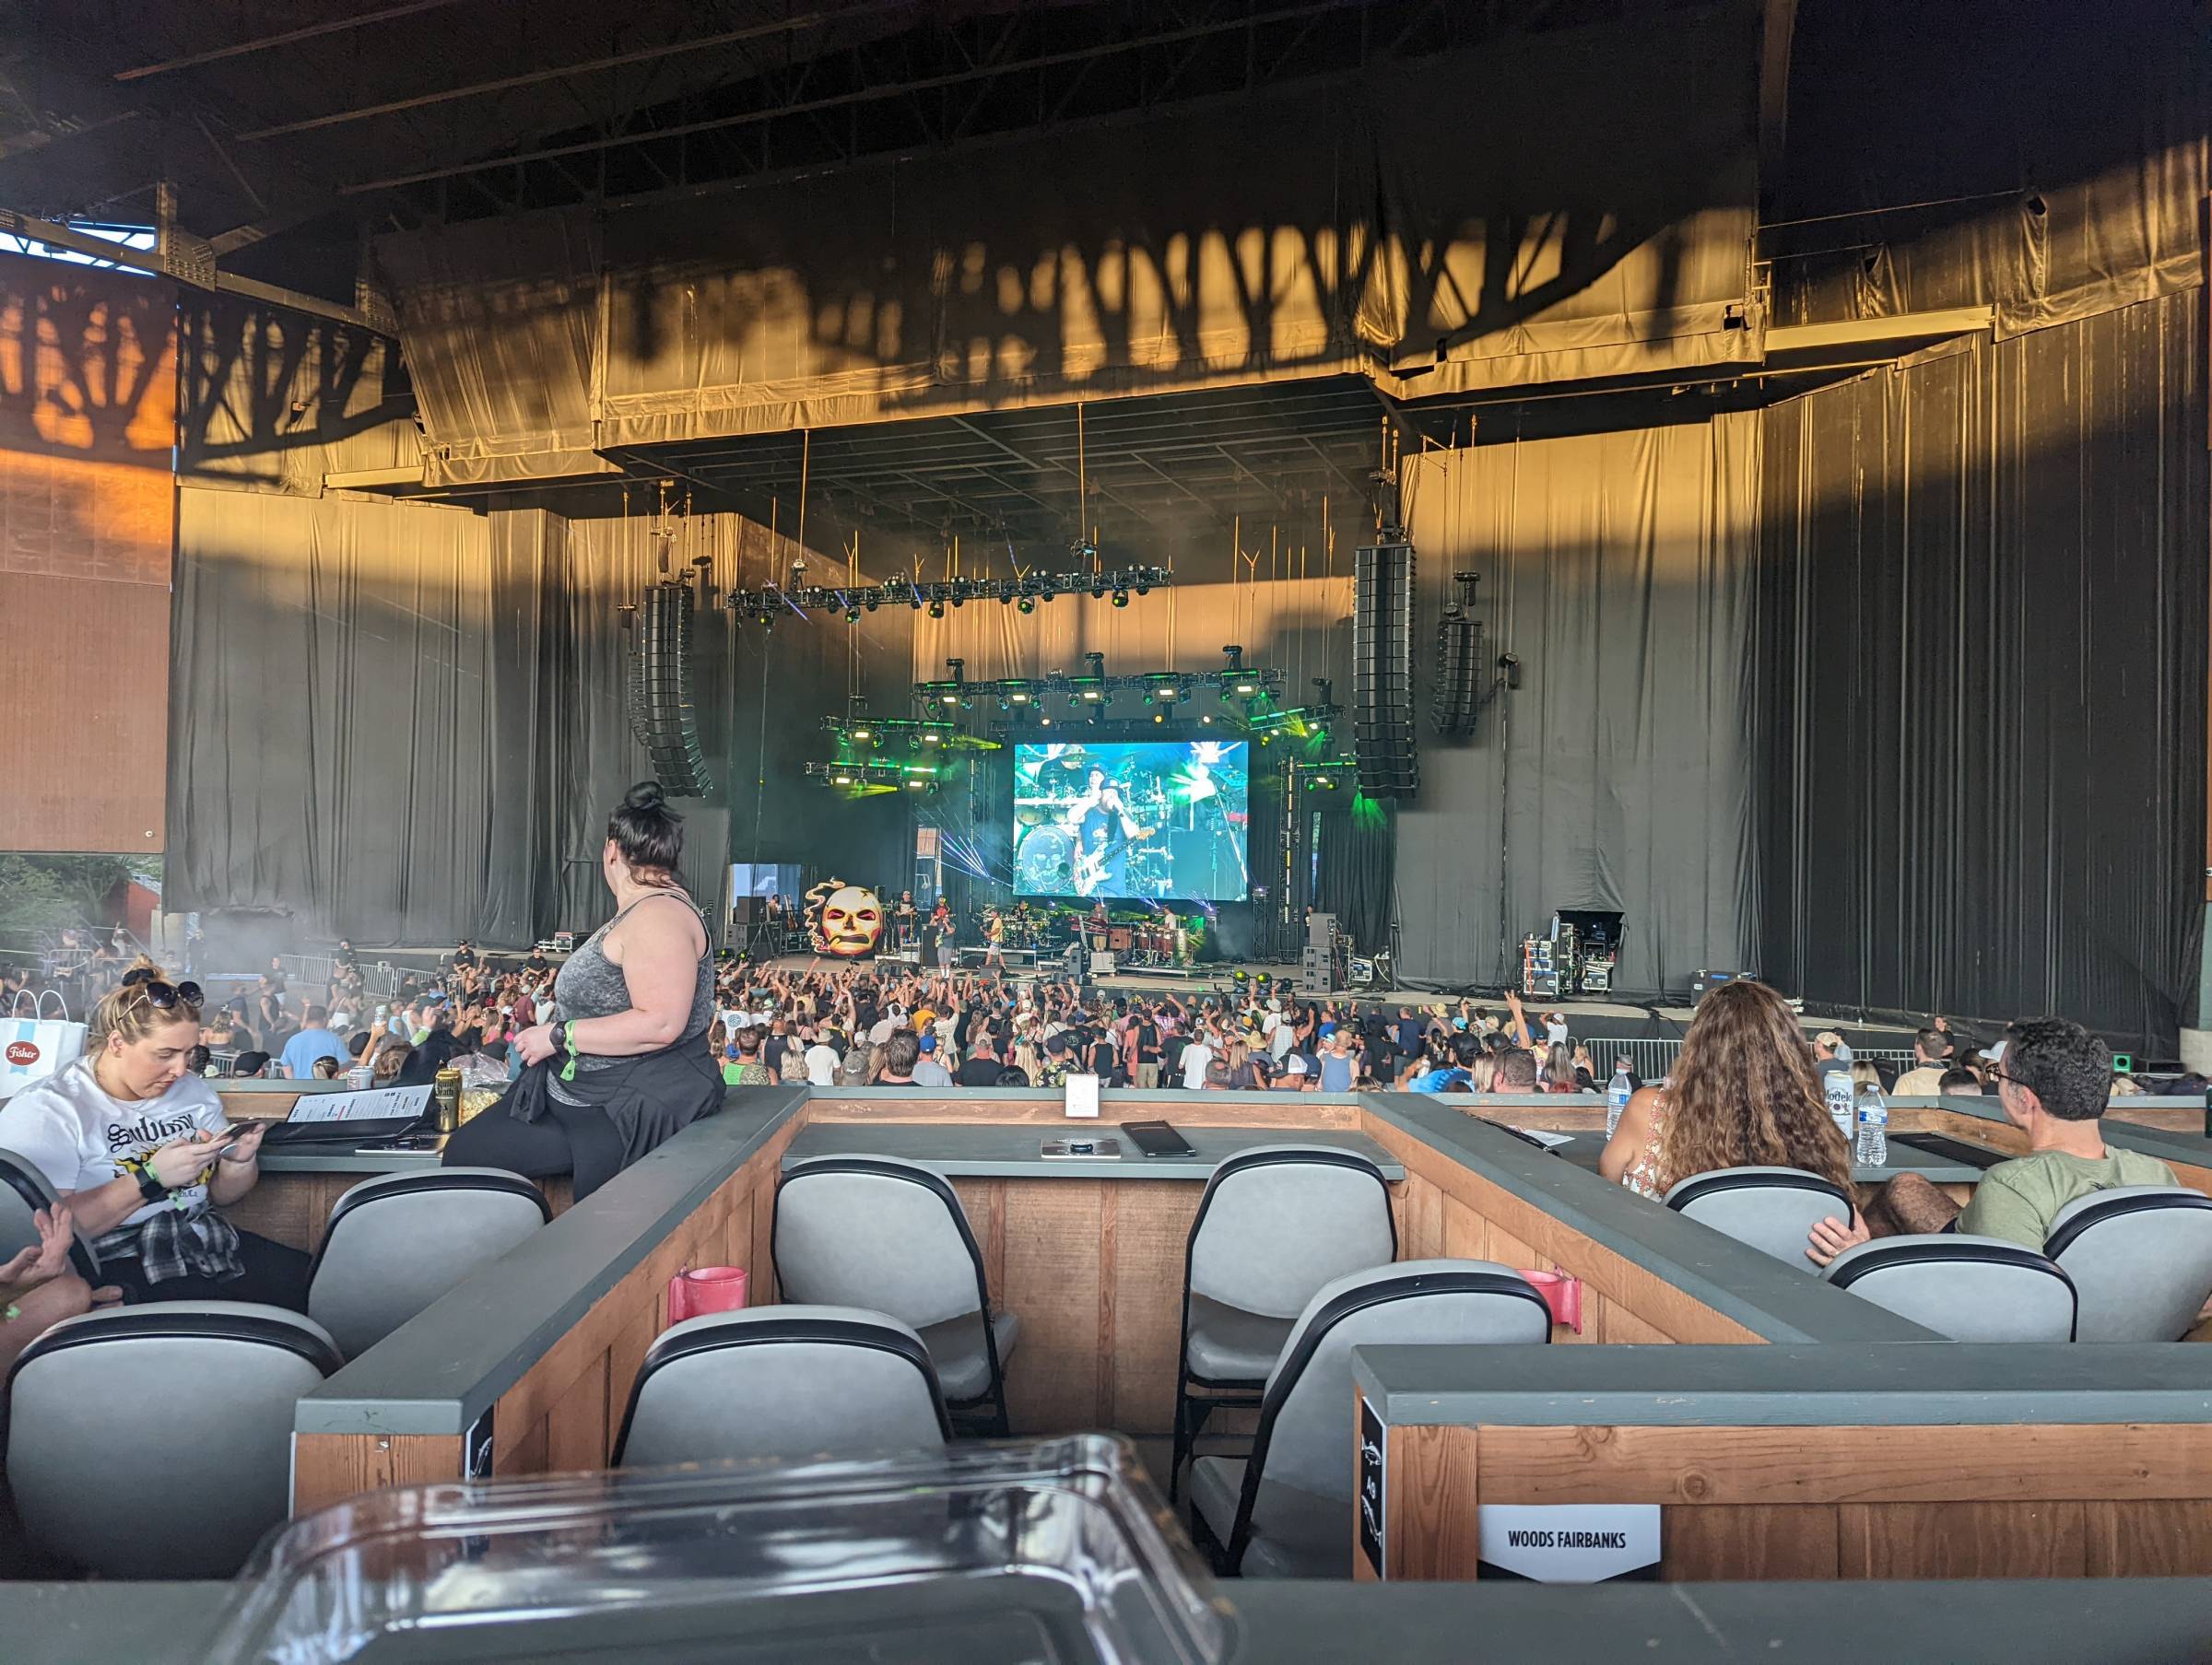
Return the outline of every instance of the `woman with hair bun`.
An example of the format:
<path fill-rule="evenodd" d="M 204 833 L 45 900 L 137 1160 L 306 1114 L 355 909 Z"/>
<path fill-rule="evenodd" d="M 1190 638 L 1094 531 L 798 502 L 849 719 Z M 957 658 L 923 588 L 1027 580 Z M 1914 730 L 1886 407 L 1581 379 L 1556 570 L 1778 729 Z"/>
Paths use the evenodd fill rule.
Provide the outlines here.
<path fill-rule="evenodd" d="M 90 1013 L 84 1056 L 0 1107 L 0 1146 L 29 1159 L 61 1195 L 78 1227 L 93 1239 L 104 1276 L 131 1301 L 228 1299 L 304 1310 L 309 1255 L 235 1227 L 214 1210 L 241 1199 L 257 1182 L 262 1127 L 251 1124 L 234 1136 L 214 1085 L 188 1069 L 200 1039 L 202 994 L 197 983 L 169 983 L 159 967 L 141 959 Z"/>
<path fill-rule="evenodd" d="M 518 1032 L 512 1043 L 526 1068 L 497 1108 L 477 1116 L 448 1138 L 442 1159 L 448 1164 L 500 1167 L 532 1177 L 572 1173 L 579 1201 L 689 1122 L 720 1108 L 724 1084 L 703 1039 L 716 1014 L 712 957 L 703 917 L 676 876 L 682 848 L 681 817 L 667 806 L 657 781 L 632 787 L 610 817 L 600 866 L 617 910 L 563 965 L 553 985 L 554 1007 L 547 1020 Z"/>

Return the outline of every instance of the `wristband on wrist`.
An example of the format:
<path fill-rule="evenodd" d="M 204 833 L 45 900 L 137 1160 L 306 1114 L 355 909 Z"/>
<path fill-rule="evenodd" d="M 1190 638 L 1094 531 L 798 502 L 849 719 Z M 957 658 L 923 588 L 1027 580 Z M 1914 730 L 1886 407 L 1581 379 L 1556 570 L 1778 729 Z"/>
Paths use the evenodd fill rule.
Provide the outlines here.
<path fill-rule="evenodd" d="M 149 1163 L 131 1158 L 124 1158 L 119 1161 L 119 1167 L 135 1178 L 142 1199 L 147 1202 L 157 1203 L 170 1200 L 171 1190 L 157 1176 Z"/>
<path fill-rule="evenodd" d="M 561 1043 L 566 1054 L 566 1061 L 559 1073 L 562 1081 L 573 1081 L 577 1066 L 577 1047 L 574 1034 L 575 1021 L 570 1020 L 562 1024 L 560 1031 Z"/>

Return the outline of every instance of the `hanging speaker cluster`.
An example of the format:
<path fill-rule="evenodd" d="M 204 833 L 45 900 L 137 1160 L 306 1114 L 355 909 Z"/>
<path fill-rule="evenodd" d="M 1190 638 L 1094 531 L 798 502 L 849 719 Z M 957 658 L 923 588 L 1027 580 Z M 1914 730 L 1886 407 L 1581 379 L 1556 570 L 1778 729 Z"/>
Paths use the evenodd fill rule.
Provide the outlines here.
<path fill-rule="evenodd" d="M 1488 689 L 1483 623 L 1472 614 L 1476 585 L 1481 580 L 1479 573 L 1462 571 L 1453 573 L 1453 596 L 1439 619 L 1436 673 L 1434 686 L 1434 718 L 1438 734 L 1446 739 L 1464 739 L 1473 736 Z"/>
<path fill-rule="evenodd" d="M 690 586 L 677 580 L 651 585 L 639 608 L 629 676 L 629 721 L 633 733 L 651 756 L 653 775 L 671 797 L 706 797 L 710 783 L 699 734 L 693 694 L 693 642 L 694 594 Z"/>
<path fill-rule="evenodd" d="M 1410 544 L 1396 540 L 1358 549 L 1355 555 L 1353 745 L 1360 790 L 1371 799 L 1405 799 L 1414 796 L 1418 781 L 1412 656 L 1415 553 Z"/>

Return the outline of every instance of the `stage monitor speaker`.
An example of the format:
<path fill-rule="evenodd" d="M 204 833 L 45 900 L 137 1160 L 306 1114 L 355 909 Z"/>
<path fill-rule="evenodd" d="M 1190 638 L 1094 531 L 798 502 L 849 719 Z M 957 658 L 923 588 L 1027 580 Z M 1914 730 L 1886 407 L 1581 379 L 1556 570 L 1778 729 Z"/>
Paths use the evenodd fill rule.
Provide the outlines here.
<path fill-rule="evenodd" d="M 1479 574 L 1460 571 L 1453 576 L 1457 593 L 1440 619 L 1433 710 L 1436 731 L 1444 739 L 1463 739 L 1472 736 L 1484 702 L 1484 626 L 1468 612 Z"/>
<path fill-rule="evenodd" d="M 1412 656 L 1415 557 L 1411 545 L 1400 542 L 1359 548 L 1355 554 L 1353 727 L 1355 756 L 1360 790 L 1373 799 L 1406 799 L 1415 795 L 1418 781 Z"/>
<path fill-rule="evenodd" d="M 650 586 L 640 607 L 629 679 L 630 728 L 651 758 L 653 776 L 670 797 L 705 797 L 711 784 L 698 731 L 693 691 L 693 592 L 685 582 L 668 581 Z"/>
<path fill-rule="evenodd" d="M 738 925 L 749 926 L 760 922 L 763 916 L 760 907 L 760 899 L 751 895 L 742 895 L 732 898 L 732 920 Z"/>

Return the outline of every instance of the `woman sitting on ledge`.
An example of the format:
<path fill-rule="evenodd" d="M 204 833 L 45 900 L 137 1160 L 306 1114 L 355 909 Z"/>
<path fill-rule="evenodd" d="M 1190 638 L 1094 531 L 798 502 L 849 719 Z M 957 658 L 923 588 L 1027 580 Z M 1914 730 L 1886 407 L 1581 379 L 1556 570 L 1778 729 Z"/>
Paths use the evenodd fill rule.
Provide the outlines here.
<path fill-rule="evenodd" d="M 1675 1068 L 1665 1084 L 1635 1092 L 1598 1161 L 1601 1173 L 1655 1201 L 1686 1178 L 1738 1166 L 1783 1166 L 1816 1173 L 1853 1194 L 1852 1153 L 1826 1106 L 1808 1043 L 1794 1013 L 1780 995 L 1761 983 L 1740 981 L 1726 983 L 1704 998 L 1685 1037 Z"/>
<path fill-rule="evenodd" d="M 554 985 L 555 1007 L 550 1020 L 520 1032 L 513 1042 L 527 1068 L 500 1101 L 448 1137 L 445 1164 L 499 1167 L 534 1178 L 571 1172 L 579 1201 L 691 1121 L 720 1108 L 725 1085 L 704 1039 L 715 1014 L 712 957 L 702 917 L 675 876 L 682 847 L 680 817 L 666 807 L 657 782 L 633 786 L 608 823 L 601 869 L 618 910 L 562 967 Z"/>

